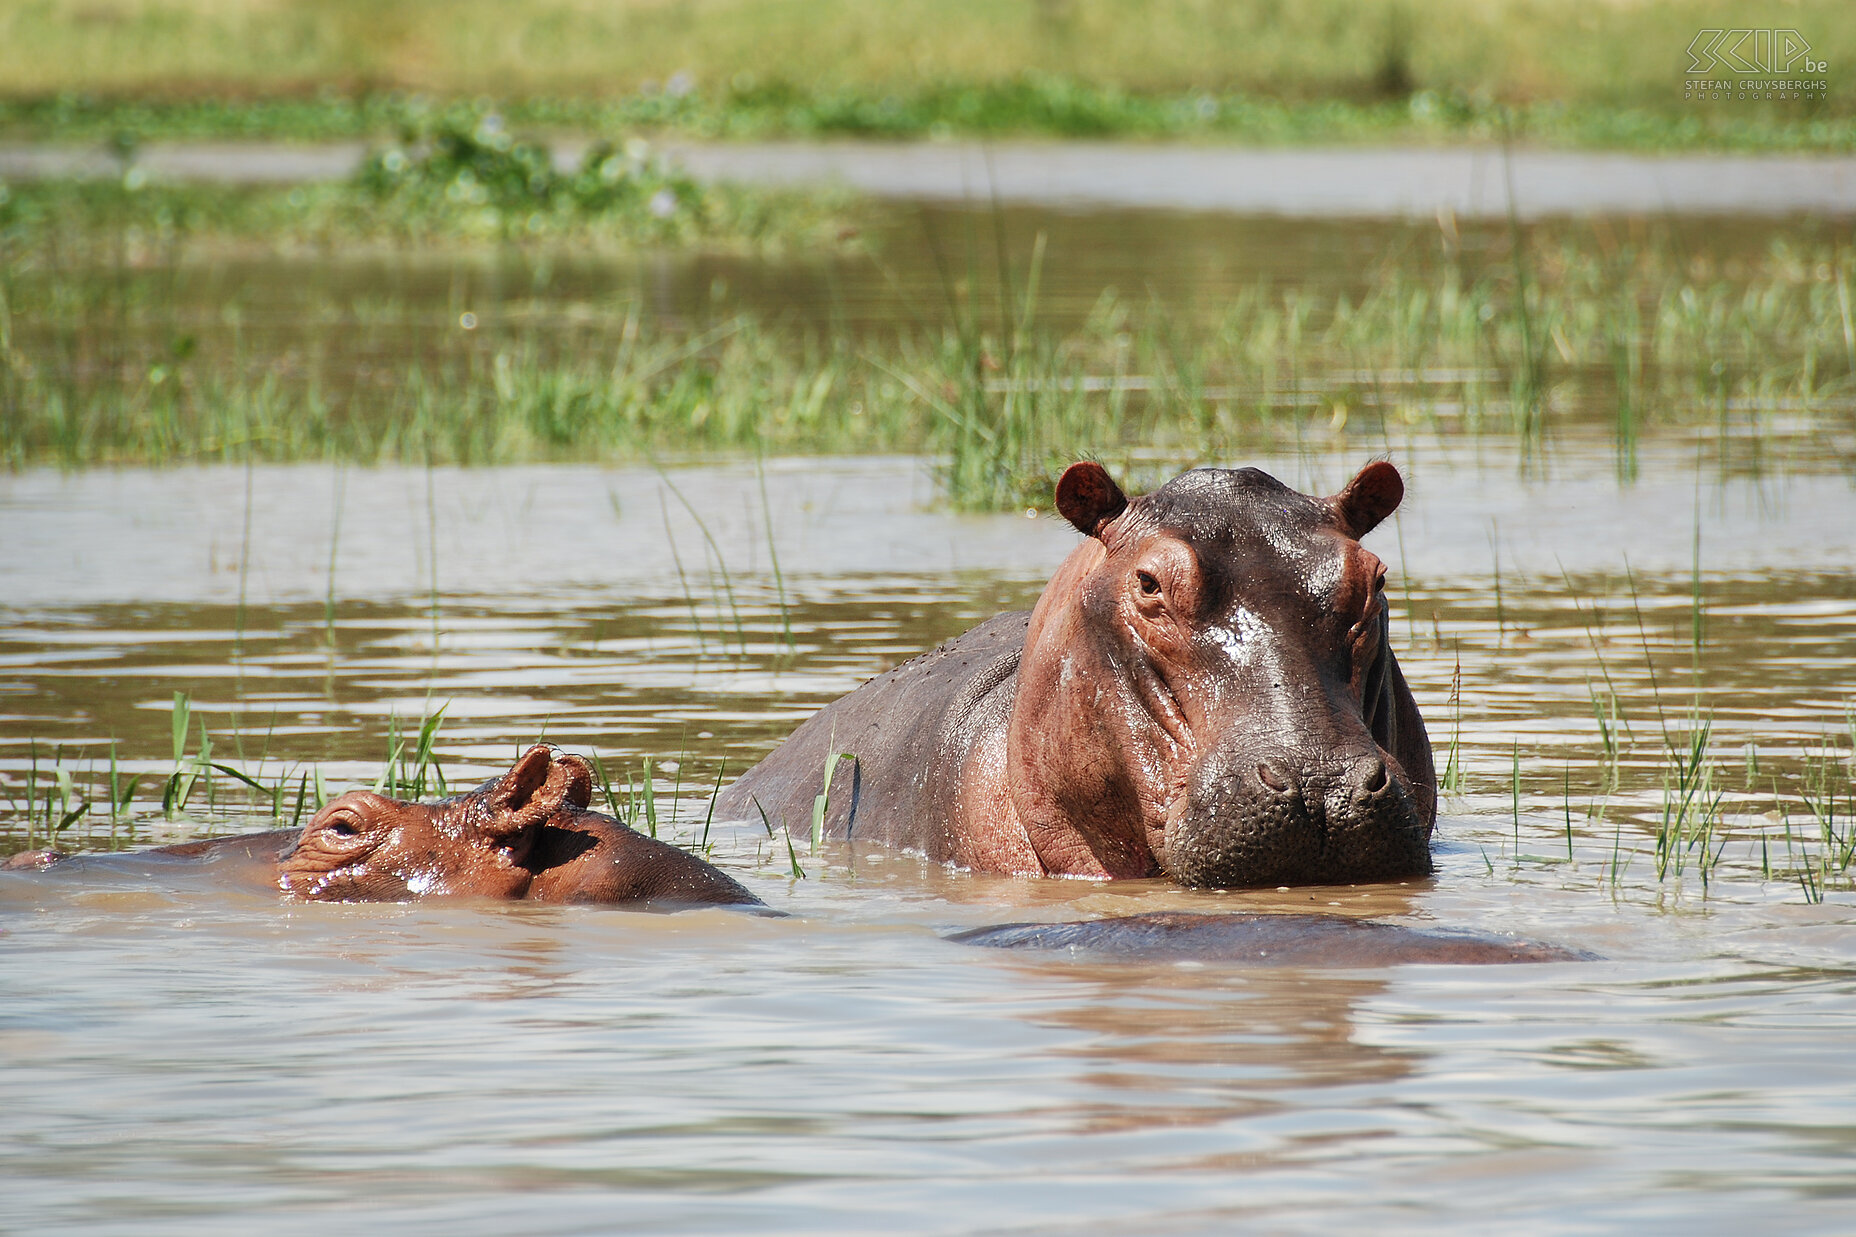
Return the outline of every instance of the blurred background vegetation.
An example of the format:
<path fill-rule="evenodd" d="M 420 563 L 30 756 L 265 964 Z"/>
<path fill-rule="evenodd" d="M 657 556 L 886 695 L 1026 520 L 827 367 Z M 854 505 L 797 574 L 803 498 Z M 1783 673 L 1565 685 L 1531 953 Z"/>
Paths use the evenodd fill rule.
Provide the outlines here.
<path fill-rule="evenodd" d="M 1310 2 L 1186 0 L 892 0 L 878 5 L 837 0 L 176 0 L 17 0 L 0 8 L 0 133 L 44 138 L 131 130 L 143 136 L 339 136 L 390 132 L 406 96 L 494 102 L 514 123 L 582 129 L 653 126 L 707 136 L 1015 134 L 1074 136 L 1192 136 L 1260 141 L 1456 140 L 1501 137 L 1504 130 L 1537 141 L 1586 146 L 1850 149 L 1856 142 L 1849 91 L 1704 109 L 1682 100 L 1689 45 L 1701 29 L 1747 18 L 1695 0 L 1437 0 L 1314 0 Z M 1758 17 L 1763 25 L 1798 29 L 1835 78 L 1856 62 L 1856 7 L 1843 0 L 1793 0 Z"/>
<path fill-rule="evenodd" d="M 1434 220 L 1262 230 L 1254 221 L 1110 216 L 1079 232 L 1050 212 L 1007 221 L 982 201 L 935 221 L 922 203 L 872 202 L 823 185 L 784 190 L 697 181 L 664 156 L 667 138 L 1072 136 L 1278 143 L 1518 143 L 1626 149 L 1856 150 L 1856 108 L 1838 84 L 1856 61 L 1856 4 L 1795 0 L 1766 23 L 1800 31 L 1833 87 L 1796 100 L 1683 101 L 1690 44 L 1722 14 L 1699 2 L 1159 0 L 894 1 L 666 0 L 18 0 L 0 10 L 0 140 L 104 144 L 120 157 L 92 179 L 0 182 L 0 461 L 11 467 L 251 458 L 462 461 L 630 459 L 661 451 L 905 451 L 937 454 L 955 506 L 999 509 L 1047 501 L 1051 474 L 1083 449 L 1158 468 L 1325 435 L 1513 434 L 1529 459 L 1550 433 L 1610 437 L 1621 476 L 1634 476 L 1639 431 L 1752 416 L 1767 434 L 1847 404 L 1856 383 L 1855 262 L 1845 222 L 1804 218 L 1731 222 Z M 148 179 L 136 158 L 144 142 L 185 138 L 355 139 L 369 152 L 346 179 L 243 186 Z"/>

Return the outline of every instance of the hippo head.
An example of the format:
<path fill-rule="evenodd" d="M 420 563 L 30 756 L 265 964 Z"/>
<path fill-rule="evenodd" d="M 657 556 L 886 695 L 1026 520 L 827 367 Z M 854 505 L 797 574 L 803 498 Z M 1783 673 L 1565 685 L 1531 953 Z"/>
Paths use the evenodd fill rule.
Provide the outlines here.
<path fill-rule="evenodd" d="M 348 792 L 325 805 L 305 827 L 294 848 L 279 861 L 278 885 L 287 895 L 314 901 L 399 901 L 448 896 L 523 898 L 535 873 L 526 865 L 541 827 L 561 809 L 585 810 L 591 800 L 592 776 L 587 761 L 540 744 L 527 751 L 507 774 L 463 795 L 432 804 L 411 803 L 364 791 Z"/>
<path fill-rule="evenodd" d="M 1133 501 L 1093 462 L 1072 466 L 1058 483 L 1057 507 L 1088 539 L 1058 570 L 1031 617 L 1007 745 L 1015 807 L 1033 837 L 1081 840 L 1107 875 L 1167 874 L 1185 885 L 1222 887 L 1371 881 L 1428 873 L 1435 797 L 1433 765 L 1421 721 L 1389 647 L 1384 565 L 1358 541 L 1396 508 L 1405 488 L 1396 468 L 1383 461 L 1369 464 L 1337 496 L 1304 496 L 1257 469 L 1196 469 Z"/>

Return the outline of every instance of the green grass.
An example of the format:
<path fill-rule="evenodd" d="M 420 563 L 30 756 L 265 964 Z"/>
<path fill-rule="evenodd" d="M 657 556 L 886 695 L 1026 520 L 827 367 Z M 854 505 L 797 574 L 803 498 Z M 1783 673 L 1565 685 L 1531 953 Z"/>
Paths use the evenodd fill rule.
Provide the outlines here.
<path fill-rule="evenodd" d="M 1533 644 L 1523 653 L 1539 667 L 1573 654 L 1583 638 L 1600 679 L 1586 683 L 1592 716 L 1590 743 L 1567 748 L 1512 736 L 1499 724 L 1485 724 L 1470 742 L 1474 768 L 1466 774 L 1456 757 L 1457 739 L 1441 787 L 1451 808 L 1479 812 L 1514 868 L 1562 863 L 1596 876 L 1596 887 L 1618 897 L 1633 866 L 1639 875 L 1629 887 L 1661 899 L 1708 898 L 1722 882 L 1760 881 L 1798 888 L 1808 902 L 1856 886 L 1856 708 L 1847 709 L 1841 731 L 1743 743 L 1738 751 L 1721 739 L 1716 719 L 1724 715 L 1743 735 L 1769 725 L 1746 701 L 1743 662 L 1769 656 L 1746 642 L 1772 638 L 1739 631 L 1717 646 L 1710 635 L 1700 552 L 1690 574 L 1647 584 L 1626 564 L 1621 578 L 1576 582 L 1562 574 L 1564 593 L 1556 603 L 1536 600 L 1527 620 Z M 1530 702 L 1525 714 L 1558 718 L 1562 732 L 1573 723 L 1570 695 L 1556 696 L 1565 713 Z M 1550 831 L 1564 839 L 1564 854 L 1523 853 L 1523 844 L 1542 842 Z M 1743 613 L 1760 587 L 1736 586 L 1730 608 Z M 1432 664 L 1448 667 L 1448 652 L 1437 649 Z M 1605 594 L 1620 602 L 1607 622 Z M 1557 618 L 1569 602 L 1574 622 Z"/>
<path fill-rule="evenodd" d="M 1518 139 L 1600 146 L 1851 149 L 1851 95 L 1836 86 L 1856 59 L 1856 16 L 1837 0 L 1802 0 L 1758 21 L 1797 29 L 1828 68 L 1829 91 L 1800 102 L 1683 102 L 1687 49 L 1699 30 L 1724 23 L 1719 8 L 1690 0 L 1595 6 L 1563 0 L 1456 0 L 1421 6 L 1402 0 L 1314 0 L 1307 4 L 1033 0 L 1007 5 L 966 0 L 902 0 L 877 6 L 842 0 L 709 0 L 677 5 L 641 0 L 591 5 L 572 0 L 403 0 L 365 5 L 346 0 L 27 0 L 0 14 L 0 80 L 9 99 L 0 130 L 39 138 L 102 139 L 111 135 L 331 137 L 389 133 L 398 98 L 496 99 L 512 118 L 601 133 L 648 125 L 699 136 L 1012 134 L 1216 138 L 1262 142 L 1491 140 L 1511 108 Z"/>
<path fill-rule="evenodd" d="M 1856 117 L 1817 110 L 1795 115 L 1717 105 L 1713 110 L 1552 102 L 1502 104 L 1488 97 L 1426 91 L 1391 100 L 1339 98 L 1299 100 L 1252 93 L 1128 93 L 1060 77 L 1030 76 L 1002 84 L 946 83 L 907 93 L 846 89 L 818 95 L 782 87 L 669 100 L 656 94 L 606 100 L 473 95 L 460 102 L 487 107 L 517 125 L 574 134 L 637 134 L 700 140 L 1030 138 L 1172 140 L 1272 146 L 1493 144 L 1505 136 L 1531 146 L 1652 152 L 1845 152 L 1856 150 Z M 0 139 L 81 144 L 200 140 L 388 140 L 421 96 L 320 94 L 304 98 L 118 99 L 82 95 L 0 102 Z"/>
<path fill-rule="evenodd" d="M 834 249 L 858 231 L 852 201 L 842 193 L 769 191 L 698 183 L 668 167 L 644 141 L 593 144 L 573 171 L 556 171 L 546 144 L 514 136 L 496 114 L 463 107 L 413 117 L 377 147 L 351 181 L 256 187 L 196 186 L 146 181 L 132 164 L 121 178 L 0 185 L 0 254 L 57 252 L 66 260 L 118 256 L 126 249 L 155 252 L 170 260 L 184 253 L 264 250 L 276 252 L 373 244 L 380 247 L 555 245 L 584 251 Z"/>
<path fill-rule="evenodd" d="M 1856 277 L 1856 254 L 1835 244 L 1778 237 L 1757 260 L 1714 269 L 1673 247 L 1568 226 L 1529 233 L 1527 273 L 1496 255 L 1478 264 L 1392 254 L 1362 293 L 1255 285 L 1199 319 L 1105 294 L 1087 320 L 1060 330 L 1039 315 L 1035 256 L 994 307 L 965 302 L 950 276 L 950 320 L 857 337 L 738 314 L 710 321 L 665 321 L 610 302 L 565 336 L 542 314 L 496 331 L 446 329 L 415 338 L 365 384 L 348 349 L 372 321 L 420 320 L 430 310 L 386 302 L 313 309 L 285 340 L 254 346 L 233 307 L 216 306 L 217 324 L 176 302 L 171 265 L 66 258 L 74 243 L 27 223 L 0 274 L 0 460 L 10 467 L 309 460 L 485 464 L 559 460 L 635 461 L 697 453 L 927 452 L 939 457 L 950 503 L 983 511 L 1048 504 L 1052 477 L 1079 454 L 1098 453 L 1143 480 L 1185 463 L 1248 448 L 1293 446 L 1349 433 L 1382 445 L 1394 434 L 1514 435 L 1537 451 L 1559 434 L 1610 438 L 1626 474 L 1640 434 L 1657 426 L 1780 423 L 1847 408 L 1856 391 L 1849 327 L 1841 308 Z"/>
<path fill-rule="evenodd" d="M 0 856 L 38 849 L 113 850 L 224 833 L 298 827 L 344 790 L 364 787 L 378 794 L 413 801 L 441 798 L 471 787 L 451 785 L 444 774 L 438 746 L 446 706 L 421 718 L 416 729 L 404 727 L 397 715 L 389 716 L 378 775 L 349 787 L 330 784 L 317 764 L 271 761 L 266 754 L 242 765 L 214 758 L 215 738 L 187 693 L 175 692 L 173 702 L 173 757 L 167 776 L 123 775 L 113 741 L 102 754 L 90 747 L 56 748 L 43 759 L 36 743 L 29 745 L 30 761 L 18 795 L 0 791 Z M 703 854 L 709 853 L 713 806 L 726 774 L 726 760 L 720 762 L 705 798 L 687 805 L 681 796 L 682 767 L 662 808 L 657 784 L 661 762 L 646 757 L 636 768 L 620 768 L 623 786 L 608 775 L 605 762 L 593 752 L 596 803 L 622 823 Z"/>
<path fill-rule="evenodd" d="M 1593 807 L 1575 821 L 1575 774 L 1569 765 L 1546 794 L 1533 773 L 1524 778 L 1520 744 L 1487 732 L 1481 740 L 1491 777 L 1483 792 L 1499 791 L 1505 832 L 1511 816 L 1513 864 L 1576 864 L 1592 842 L 1610 850 L 1599 883 L 1613 890 L 1636 861 L 1655 886 L 1677 885 L 1692 874 L 1706 894 L 1726 860 L 1734 878 L 1797 886 L 1809 902 L 1856 882 L 1856 733 L 1826 736 L 1820 746 L 1799 754 L 1745 752 L 1745 784 L 1730 793 L 1728 767 L 1705 713 L 1693 713 L 1651 741 L 1656 749 L 1635 760 L 1627 783 L 1618 785 L 1611 748 L 1597 761 Z M 327 783 L 319 767 L 260 756 L 242 766 L 213 758 L 215 738 L 185 693 L 175 693 L 173 759 L 168 774 L 124 776 L 114 745 L 41 751 L 34 745 L 24 779 L 0 798 L 0 856 L 35 849 L 112 850 L 230 832 L 297 827 L 347 787 Z M 721 762 L 692 798 L 680 794 L 685 773 L 680 760 L 665 794 L 665 762 L 647 758 L 610 776 L 606 762 L 594 751 L 595 803 L 632 828 L 710 854 L 714 801 L 728 774 Z M 442 708 L 411 726 L 389 718 L 378 775 L 355 783 L 406 800 L 439 797 L 460 789 L 443 775 L 439 748 Z M 763 821 L 772 850 L 758 856 L 798 880 L 806 875 L 791 834 Z M 1524 843 L 1538 840 L 1538 816 L 1563 822 L 1566 855 L 1522 853 Z M 828 794 L 819 794 L 810 819 L 811 854 L 818 856 Z M 821 778 L 826 791 L 839 762 L 855 758 L 840 752 L 827 759 Z M 1444 792 L 1452 799 L 1472 792 L 1460 778 Z"/>

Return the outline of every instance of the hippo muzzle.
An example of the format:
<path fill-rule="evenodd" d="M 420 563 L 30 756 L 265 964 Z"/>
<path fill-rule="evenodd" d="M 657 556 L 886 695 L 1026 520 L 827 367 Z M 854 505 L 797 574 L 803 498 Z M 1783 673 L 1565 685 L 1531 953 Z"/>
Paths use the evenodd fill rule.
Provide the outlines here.
<path fill-rule="evenodd" d="M 1420 810 L 1404 772 L 1377 747 L 1325 752 L 1313 760 L 1282 751 L 1219 751 L 1198 762 L 1167 819 L 1159 863 L 1175 880 L 1190 886 L 1229 888 L 1315 883 L 1362 883 L 1429 874 L 1431 827 Z"/>

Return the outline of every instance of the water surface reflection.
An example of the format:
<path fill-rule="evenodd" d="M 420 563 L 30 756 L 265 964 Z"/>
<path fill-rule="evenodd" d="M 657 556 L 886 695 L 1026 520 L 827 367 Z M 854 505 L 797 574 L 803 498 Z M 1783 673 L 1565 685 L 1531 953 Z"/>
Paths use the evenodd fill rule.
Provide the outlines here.
<path fill-rule="evenodd" d="M 1856 602 L 1849 580 L 1856 502 L 1845 477 L 1797 463 L 1756 478 L 1695 472 L 1690 455 L 1658 457 L 1635 488 L 1568 451 L 1546 481 L 1415 442 L 1398 449 L 1413 483 L 1406 511 L 1373 542 L 1395 571 L 1395 638 L 1441 753 L 1455 743 L 1465 782 L 1440 821 L 1436 876 L 1400 886 L 1231 892 L 977 877 L 870 847 L 788 848 L 754 823 L 713 822 L 714 856 L 790 918 L 518 906 L 301 906 L 146 869 L 0 876 L 0 1140 L 13 1222 L 30 1231 L 321 1232 L 341 1222 L 422 1232 L 740 1231 L 1325 1231 L 1362 1225 L 1550 1228 L 1841 1227 L 1851 1188 L 1856 916 L 1841 884 L 1814 903 L 1782 872 L 1785 820 L 1766 814 L 1825 746 L 1843 760 Z M 601 469 L 352 473 L 340 503 L 328 469 L 259 469 L 248 510 L 239 469 L 0 478 L 6 622 L 0 629 L 0 778 L 7 846 L 22 845 L 25 780 L 61 761 L 81 788 L 105 781 L 112 740 L 120 772 L 145 779 L 115 844 L 267 821 L 270 808 L 223 777 L 169 822 L 147 790 L 172 770 L 174 692 L 186 693 L 219 758 L 294 790 L 314 768 L 335 788 L 377 777 L 391 722 L 447 706 L 438 753 L 454 782 L 488 776 L 540 733 L 634 775 L 652 758 L 666 832 L 692 840 L 717 771 L 743 769 L 815 706 L 998 609 L 1027 604 L 1076 534 L 1047 520 L 937 515 L 923 469 L 910 461 L 773 463 L 765 509 L 751 465 L 677 472 L 715 541 L 655 497 L 656 473 Z M 1603 957 L 1570 964 L 1358 971 L 1103 961 L 969 949 L 941 938 L 977 924 L 1173 910 L 1326 910 L 1553 940 Z M 1711 883 L 1657 876 L 1650 848 L 1666 785 L 1661 725 L 1682 726 L 1697 697 L 1711 717 L 1728 830 Z M 1270 462 L 1296 484 L 1330 487 L 1359 463 L 1352 452 Z M 1592 702 L 1614 692 L 1623 742 L 1613 770 Z M 111 823 L 93 817 L 71 830 L 109 846 Z"/>

